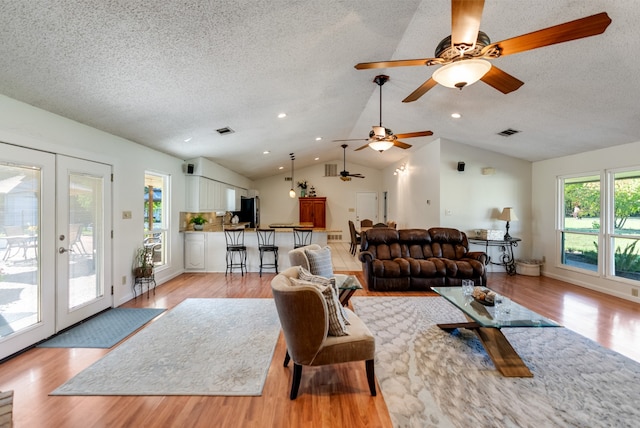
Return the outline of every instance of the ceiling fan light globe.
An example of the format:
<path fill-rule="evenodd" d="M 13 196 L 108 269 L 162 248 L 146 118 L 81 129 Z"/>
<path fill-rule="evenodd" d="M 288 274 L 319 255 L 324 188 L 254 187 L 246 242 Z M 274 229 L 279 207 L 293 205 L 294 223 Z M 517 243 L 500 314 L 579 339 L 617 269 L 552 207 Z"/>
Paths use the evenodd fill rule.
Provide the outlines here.
<path fill-rule="evenodd" d="M 290 198 L 294 198 L 296 197 L 296 193 L 292 188 L 289 192 L 289 196 Z"/>
<path fill-rule="evenodd" d="M 491 62 L 481 59 L 467 59 L 453 62 L 449 64 L 442 66 L 433 73 L 432 78 L 441 85 L 451 88 L 460 88 L 473 84 L 482 78 L 491 68 Z"/>
<path fill-rule="evenodd" d="M 377 151 L 382 152 L 389 149 L 390 148 L 394 146 L 393 142 L 387 141 L 381 140 L 383 141 L 373 141 L 369 143 L 369 147 Z"/>

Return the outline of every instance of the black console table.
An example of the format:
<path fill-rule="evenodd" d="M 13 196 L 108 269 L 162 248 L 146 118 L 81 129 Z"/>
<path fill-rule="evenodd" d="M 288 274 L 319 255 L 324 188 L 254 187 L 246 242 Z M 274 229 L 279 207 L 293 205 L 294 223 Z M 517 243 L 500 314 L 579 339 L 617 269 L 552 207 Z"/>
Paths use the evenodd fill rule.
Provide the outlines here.
<path fill-rule="evenodd" d="M 489 258 L 489 263 L 504 266 L 509 275 L 516 275 L 516 266 L 513 253 L 513 248 L 518 246 L 518 242 L 522 240 L 519 238 L 510 237 L 512 238 L 505 240 L 493 240 L 477 238 L 469 238 L 469 242 L 473 244 L 485 246 L 485 250 Z M 499 247 L 501 254 L 499 257 L 499 262 L 492 262 L 488 252 L 488 247 Z"/>

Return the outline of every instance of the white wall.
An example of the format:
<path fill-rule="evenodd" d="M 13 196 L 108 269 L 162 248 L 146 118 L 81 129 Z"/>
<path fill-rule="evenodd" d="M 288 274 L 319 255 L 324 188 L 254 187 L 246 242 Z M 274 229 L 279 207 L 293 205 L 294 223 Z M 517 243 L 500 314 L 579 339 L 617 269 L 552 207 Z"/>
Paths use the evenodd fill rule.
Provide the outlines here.
<path fill-rule="evenodd" d="M 171 186 L 172 204 L 170 210 L 172 226 L 169 236 L 168 256 L 169 266 L 157 272 L 156 279 L 160 283 L 183 272 L 183 238 L 178 232 L 179 211 L 185 206 L 184 195 L 185 184 L 181 160 L 34 107 L 0 95 L 0 141 L 39 150 L 71 156 L 112 165 L 114 175 L 113 190 L 113 272 L 114 300 L 116 307 L 131 298 L 131 270 L 134 251 L 143 242 L 143 205 L 142 194 L 144 183 L 144 173 L 147 169 L 171 175 Z M 121 211 L 132 211 L 132 219 L 123 221 Z M 127 277 L 127 284 L 121 284 L 122 275 Z"/>
<path fill-rule="evenodd" d="M 344 242 L 349 240 L 348 219 L 355 222 L 356 192 L 369 191 L 379 193 L 381 180 L 381 171 L 347 162 L 347 169 L 352 173 L 360 173 L 364 175 L 364 179 L 354 178 L 350 181 L 343 181 L 338 177 L 324 177 L 325 169 L 324 164 L 339 164 L 338 171 L 342 170 L 342 160 L 334 160 L 323 162 L 313 166 L 300 169 L 294 168 L 294 189 L 299 196 L 300 190 L 295 183 L 306 179 L 309 184 L 315 187 L 316 195 L 320 197 L 327 197 L 326 221 L 328 230 L 341 230 Z M 260 194 L 261 210 L 261 225 L 266 226 L 271 223 L 294 223 L 299 221 L 298 198 L 291 199 L 288 194 L 291 187 L 291 182 L 285 181 L 285 177 L 289 177 L 292 171 L 288 170 L 281 174 L 253 182 Z"/>
<path fill-rule="evenodd" d="M 632 282 L 622 279 L 609 279 L 592 272 L 588 273 L 580 272 L 560 266 L 560 255 L 556 243 L 557 239 L 556 224 L 557 176 L 591 172 L 600 172 L 610 169 L 628 167 L 638 167 L 640 163 L 640 142 L 628 144 L 534 163 L 532 171 L 533 192 L 532 197 L 533 210 L 532 215 L 532 232 L 534 247 L 534 254 L 544 256 L 546 260 L 543 270 L 545 275 L 630 300 L 639 301 L 640 299 L 631 297 L 631 291 L 634 287 Z"/>

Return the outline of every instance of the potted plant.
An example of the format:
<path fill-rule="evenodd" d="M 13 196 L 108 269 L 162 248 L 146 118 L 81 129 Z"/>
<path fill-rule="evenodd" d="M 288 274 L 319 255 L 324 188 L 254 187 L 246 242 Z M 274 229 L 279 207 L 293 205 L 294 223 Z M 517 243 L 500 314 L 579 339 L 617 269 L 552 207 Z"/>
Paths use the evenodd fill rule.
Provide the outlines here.
<path fill-rule="evenodd" d="M 204 224 L 208 221 L 200 214 L 199 214 L 189 219 L 189 223 L 194 225 L 194 230 L 203 230 L 204 226 Z"/>
<path fill-rule="evenodd" d="M 141 247 L 136 250 L 134 273 L 134 278 L 150 278 L 153 274 L 153 247 Z"/>
<path fill-rule="evenodd" d="M 301 190 L 301 197 L 305 197 L 306 196 L 306 192 L 308 185 L 307 180 L 297 181 L 297 188 L 298 186 Z"/>

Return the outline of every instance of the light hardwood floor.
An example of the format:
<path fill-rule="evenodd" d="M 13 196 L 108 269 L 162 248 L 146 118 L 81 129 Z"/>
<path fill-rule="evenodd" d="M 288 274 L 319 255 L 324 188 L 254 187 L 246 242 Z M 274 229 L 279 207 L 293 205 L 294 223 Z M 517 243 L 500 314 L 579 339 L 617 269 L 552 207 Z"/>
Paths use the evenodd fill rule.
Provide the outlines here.
<path fill-rule="evenodd" d="M 383 394 L 371 398 L 368 391 L 364 363 L 352 363 L 329 367 L 305 368 L 298 398 L 294 402 L 288 399 L 292 369 L 283 367 L 285 345 L 282 335 L 278 342 L 262 396 L 258 397 L 204 397 L 200 396 L 158 397 L 51 397 L 48 393 L 103 356 L 109 350 L 34 348 L 0 365 L 0 390 L 14 390 L 14 427 L 301 427 L 390 427 L 391 423 Z M 640 305 L 544 277 L 508 276 L 501 273 L 490 274 L 489 283 L 492 288 L 581 334 L 640 362 Z M 170 309 L 188 297 L 240 297 L 247 298 L 270 297 L 270 280 L 274 275 L 251 273 L 242 277 L 237 273 L 227 277 L 217 274 L 185 274 L 159 287 L 155 295 L 128 302 L 124 307 L 154 307 Z M 333 245 L 335 270 L 359 265 L 348 253 L 348 243 L 345 248 Z M 427 293 L 383 293 L 360 290 L 356 296 L 388 296 L 431 295 Z"/>

